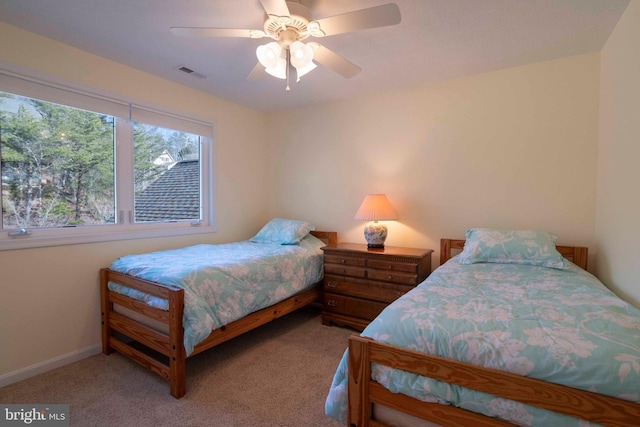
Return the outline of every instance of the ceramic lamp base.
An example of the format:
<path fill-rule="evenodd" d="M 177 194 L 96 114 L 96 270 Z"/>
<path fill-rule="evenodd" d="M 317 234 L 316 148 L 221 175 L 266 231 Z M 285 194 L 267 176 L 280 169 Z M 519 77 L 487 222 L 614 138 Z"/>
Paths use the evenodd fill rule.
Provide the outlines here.
<path fill-rule="evenodd" d="M 364 235 L 367 242 L 369 248 L 384 248 L 384 243 L 387 237 L 387 228 L 384 224 L 377 222 L 369 222 L 364 228 Z"/>

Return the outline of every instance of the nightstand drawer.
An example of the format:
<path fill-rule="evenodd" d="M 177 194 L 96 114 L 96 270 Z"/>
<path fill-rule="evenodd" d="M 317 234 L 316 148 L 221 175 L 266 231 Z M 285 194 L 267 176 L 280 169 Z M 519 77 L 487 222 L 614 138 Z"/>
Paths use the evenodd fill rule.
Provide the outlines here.
<path fill-rule="evenodd" d="M 418 274 L 413 274 L 391 271 L 387 271 L 372 269 L 368 269 L 368 278 L 374 280 L 396 283 L 400 283 L 408 285 L 417 285 Z"/>
<path fill-rule="evenodd" d="M 372 301 L 364 301 L 360 299 L 350 297 L 341 295 L 326 293 L 324 299 L 324 310 L 331 313 L 343 314 L 368 320 L 372 320 L 389 304 L 385 303 Z"/>
<path fill-rule="evenodd" d="M 417 264 L 413 263 L 402 263 L 390 261 L 380 260 L 369 260 L 367 267 L 381 270 L 399 272 L 404 272 L 417 274 Z"/>
<path fill-rule="evenodd" d="M 324 281 L 324 286 L 325 292 L 346 295 L 358 298 L 363 298 L 388 303 L 392 302 L 405 293 L 412 289 L 413 286 L 394 284 L 360 279 L 348 278 L 337 276 L 325 276 Z"/>
<path fill-rule="evenodd" d="M 328 264 L 324 263 L 324 273 L 326 274 L 341 275 L 355 277 L 366 278 L 366 268 L 346 265 Z"/>
<path fill-rule="evenodd" d="M 329 264 L 333 264 L 346 265 L 364 267 L 366 263 L 366 259 L 351 257 L 347 257 L 335 255 L 325 255 L 324 257 L 325 263 Z"/>

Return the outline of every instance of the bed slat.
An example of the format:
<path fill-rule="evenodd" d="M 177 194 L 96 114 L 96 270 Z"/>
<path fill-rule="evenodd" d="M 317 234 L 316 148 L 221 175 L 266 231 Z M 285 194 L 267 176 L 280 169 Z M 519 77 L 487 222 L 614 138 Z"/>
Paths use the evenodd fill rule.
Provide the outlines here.
<path fill-rule="evenodd" d="M 436 403 L 424 402 L 403 394 L 393 393 L 376 382 L 371 381 L 369 386 L 372 402 L 378 404 L 407 413 L 413 416 L 451 427 L 467 427 L 471 425 L 475 427 L 513 427 L 513 424 L 492 418 L 457 407 Z"/>
<path fill-rule="evenodd" d="M 169 336 L 160 332 L 158 332 L 146 326 L 136 322 L 127 317 L 115 312 L 110 312 L 109 326 L 113 329 L 167 356 L 170 354 L 169 341 Z"/>
<path fill-rule="evenodd" d="M 155 373 L 166 379 L 170 379 L 170 375 L 169 368 L 161 362 L 121 341 L 114 337 L 110 337 L 110 344 L 114 349 Z"/>
<path fill-rule="evenodd" d="M 117 293 L 109 291 L 108 296 L 108 300 L 111 302 L 132 310 L 136 312 L 164 323 L 168 323 L 169 319 L 169 312 L 148 305 L 133 299 Z"/>
<path fill-rule="evenodd" d="M 105 279 L 140 291 L 145 292 L 158 297 L 166 299 L 169 299 L 171 292 L 183 292 L 183 290 L 179 288 L 159 284 L 130 276 L 105 268 L 104 270 L 106 275 Z"/>

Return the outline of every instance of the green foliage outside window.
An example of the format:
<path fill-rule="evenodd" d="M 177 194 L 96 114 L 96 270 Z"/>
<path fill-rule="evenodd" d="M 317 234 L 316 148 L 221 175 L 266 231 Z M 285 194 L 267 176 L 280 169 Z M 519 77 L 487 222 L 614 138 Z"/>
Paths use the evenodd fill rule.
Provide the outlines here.
<path fill-rule="evenodd" d="M 0 171 L 2 175 L 2 229 L 110 224 L 116 222 L 115 163 L 116 120 L 121 120 L 110 116 L 0 92 Z M 167 170 L 167 165 L 156 160 L 165 152 L 178 161 L 182 158 L 181 153 L 194 151 L 193 135 L 137 123 L 134 126 L 134 191 L 137 195 Z"/>

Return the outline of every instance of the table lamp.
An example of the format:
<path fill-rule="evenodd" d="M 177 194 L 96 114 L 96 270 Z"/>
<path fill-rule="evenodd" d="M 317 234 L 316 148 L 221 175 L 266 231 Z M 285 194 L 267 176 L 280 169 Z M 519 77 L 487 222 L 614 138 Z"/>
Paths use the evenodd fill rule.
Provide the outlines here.
<path fill-rule="evenodd" d="M 398 219 L 398 215 L 389 202 L 385 194 L 370 194 L 365 197 L 355 216 L 355 220 L 360 220 L 369 221 L 364 229 L 364 235 L 369 248 L 384 248 L 384 243 L 387 236 L 387 226 L 377 221 L 394 220 Z"/>

